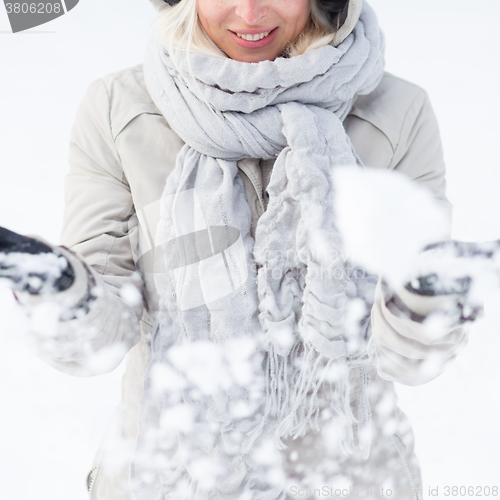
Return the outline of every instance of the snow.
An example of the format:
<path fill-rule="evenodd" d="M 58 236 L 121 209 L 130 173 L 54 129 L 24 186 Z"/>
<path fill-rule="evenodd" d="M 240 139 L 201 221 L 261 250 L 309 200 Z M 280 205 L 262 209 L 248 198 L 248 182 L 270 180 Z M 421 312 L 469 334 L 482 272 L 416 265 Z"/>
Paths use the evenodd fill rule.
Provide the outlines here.
<path fill-rule="evenodd" d="M 0 59 L 2 63 L 0 133 L 2 148 L 0 195 L 0 225 L 24 234 L 39 234 L 52 243 L 57 243 L 62 222 L 63 182 L 67 167 L 67 145 L 75 113 L 89 83 L 103 75 L 139 63 L 143 58 L 147 28 L 155 15 L 147 1 L 84 0 L 66 16 L 26 33 L 11 35 L 5 10 L 0 6 Z M 478 0 L 472 5 L 464 0 L 423 0 L 419 2 L 395 2 L 391 0 L 372 0 L 386 34 L 388 70 L 427 89 L 440 124 L 448 172 L 448 195 L 454 206 L 453 238 L 469 241 L 487 241 L 500 238 L 499 157 L 500 72 L 498 68 L 500 3 L 494 0 Z M 9 290 L 0 286 L 0 395 L 3 409 L 0 418 L 0 466 L 2 473 L 0 496 L 3 500 L 62 500 L 87 498 L 84 483 L 97 447 L 120 396 L 120 382 L 123 365 L 110 374 L 87 380 L 60 374 L 33 355 L 20 334 L 24 320 Z M 500 371 L 496 355 L 500 352 L 500 292 L 495 292 L 486 300 L 485 317 L 472 326 L 469 345 L 438 379 L 421 387 L 398 387 L 400 403 L 413 424 L 427 492 L 429 487 L 440 489 L 437 498 L 445 499 L 445 486 L 498 486 L 500 457 L 499 398 Z"/>
<path fill-rule="evenodd" d="M 142 302 L 142 297 L 140 292 L 134 285 L 130 284 L 126 284 L 121 287 L 120 292 L 120 297 L 129 305 L 133 307 L 138 305 Z"/>
<path fill-rule="evenodd" d="M 415 183 L 399 172 L 349 168 L 342 168 L 333 173 L 337 195 L 335 201 L 336 223 L 341 233 L 348 259 L 372 274 L 381 275 L 395 290 L 406 283 L 413 263 L 426 245 L 445 239 L 447 235 L 448 219 L 442 208 L 427 190 Z"/>
<path fill-rule="evenodd" d="M 47 294 L 53 293 L 53 285 L 57 279 L 61 276 L 62 271 L 69 265 L 65 257 L 59 256 L 54 253 L 45 253 L 33 255 L 19 252 L 4 253 L 0 252 L 0 282 L 3 276 L 9 276 L 15 279 L 22 278 L 16 285 L 21 289 L 28 285 L 32 291 L 36 291 L 40 294 Z"/>

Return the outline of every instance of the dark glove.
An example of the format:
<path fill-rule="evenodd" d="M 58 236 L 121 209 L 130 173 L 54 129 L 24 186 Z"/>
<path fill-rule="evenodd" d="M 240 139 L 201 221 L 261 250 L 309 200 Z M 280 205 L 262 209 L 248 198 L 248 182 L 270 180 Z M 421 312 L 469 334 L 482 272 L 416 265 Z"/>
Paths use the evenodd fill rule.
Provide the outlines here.
<path fill-rule="evenodd" d="M 5 279 L 9 287 L 16 291 L 24 291 L 34 295 L 51 294 L 66 290 L 73 284 L 75 277 L 73 268 L 66 258 L 54 248 L 36 239 L 18 234 L 0 226 L 0 280 Z"/>
<path fill-rule="evenodd" d="M 481 314 L 483 309 L 482 304 L 469 301 L 469 293 L 475 282 L 480 279 L 482 273 L 490 273 L 495 267 L 495 257 L 500 254 L 500 241 L 481 243 L 453 241 L 447 241 L 428 245 L 421 255 L 433 261 L 435 266 L 442 262 L 443 270 L 437 270 L 428 274 L 417 276 L 405 285 L 406 290 L 414 294 L 427 297 L 449 295 L 459 295 L 458 304 L 461 321 L 473 321 Z M 494 270 L 496 275 L 499 270 Z"/>

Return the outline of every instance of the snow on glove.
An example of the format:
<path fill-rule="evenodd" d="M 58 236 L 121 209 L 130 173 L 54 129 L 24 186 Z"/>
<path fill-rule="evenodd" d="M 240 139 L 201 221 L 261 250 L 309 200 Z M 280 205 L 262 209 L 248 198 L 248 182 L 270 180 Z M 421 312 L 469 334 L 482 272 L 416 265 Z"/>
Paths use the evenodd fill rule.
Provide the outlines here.
<path fill-rule="evenodd" d="M 421 302 L 443 299 L 447 296 L 455 296 L 457 300 L 457 313 L 459 322 L 473 321 L 483 313 L 483 299 L 491 289 L 499 286 L 500 266 L 500 241 L 481 243 L 453 241 L 445 241 L 426 246 L 417 263 L 413 278 L 406 284 L 404 293 L 400 294 Z"/>
<path fill-rule="evenodd" d="M 407 283 L 394 289 L 381 277 L 377 286 L 371 315 L 372 345 L 376 354 L 376 364 L 379 375 L 383 378 L 408 385 L 418 385 L 436 378 L 467 344 L 470 323 L 482 314 L 484 299 L 493 287 L 498 287 L 500 274 L 499 243 L 466 243 L 454 241 L 446 241 L 426 246 L 415 262 Z"/>
<path fill-rule="evenodd" d="M 32 295 L 42 295 L 59 293 L 67 289 L 74 283 L 75 275 L 73 268 L 66 258 L 59 251 L 36 239 L 19 234 L 0 226 L 0 281 L 5 281 L 9 287 L 15 291 L 26 292 Z"/>

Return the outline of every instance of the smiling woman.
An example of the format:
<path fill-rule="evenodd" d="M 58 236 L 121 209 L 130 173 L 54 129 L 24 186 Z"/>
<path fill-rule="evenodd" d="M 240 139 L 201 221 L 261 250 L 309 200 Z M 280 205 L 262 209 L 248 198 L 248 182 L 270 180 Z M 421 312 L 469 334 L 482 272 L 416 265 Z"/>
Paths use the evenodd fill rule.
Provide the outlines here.
<path fill-rule="evenodd" d="M 209 0 L 198 0 L 198 16 L 205 31 L 212 40 L 232 59 L 245 62 L 258 62 L 264 60 L 273 60 L 295 41 L 304 28 L 310 17 L 309 0 L 279 1 L 267 3 L 255 2 L 213 2 Z"/>
<path fill-rule="evenodd" d="M 341 31 L 337 30 L 345 23 L 348 14 L 352 18 L 358 17 L 362 2 L 352 2 L 349 13 L 347 0 L 301 0 L 264 2 L 225 0 L 216 1 L 208 0 L 170 0 L 173 8 L 164 10 L 156 24 L 158 38 L 168 47 L 184 47 L 191 50 L 245 62 L 257 62 L 265 60 L 273 60 L 279 56 L 291 56 L 301 54 L 309 50 L 323 46 L 333 41 L 335 45 L 339 44 L 348 33 L 345 29 Z M 164 4 L 163 0 L 152 0 L 158 4 Z"/>

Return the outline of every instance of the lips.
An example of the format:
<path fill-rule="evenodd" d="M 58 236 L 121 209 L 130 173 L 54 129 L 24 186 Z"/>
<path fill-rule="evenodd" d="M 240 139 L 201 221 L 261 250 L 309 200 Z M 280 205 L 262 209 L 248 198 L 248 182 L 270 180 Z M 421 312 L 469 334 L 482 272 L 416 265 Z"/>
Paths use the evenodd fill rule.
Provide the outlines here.
<path fill-rule="evenodd" d="M 270 29 L 265 29 L 238 30 L 238 32 L 230 31 L 231 35 L 236 43 L 240 46 L 245 48 L 252 49 L 259 49 L 264 47 L 270 44 L 275 38 L 278 32 L 278 28 Z M 256 40 L 247 40 L 237 35 L 253 36 L 262 34 L 263 33 L 269 33 L 268 35 L 260 39 Z"/>

